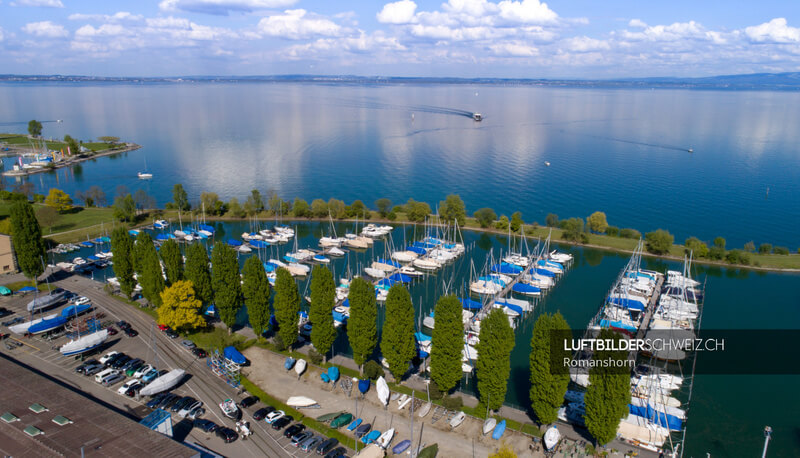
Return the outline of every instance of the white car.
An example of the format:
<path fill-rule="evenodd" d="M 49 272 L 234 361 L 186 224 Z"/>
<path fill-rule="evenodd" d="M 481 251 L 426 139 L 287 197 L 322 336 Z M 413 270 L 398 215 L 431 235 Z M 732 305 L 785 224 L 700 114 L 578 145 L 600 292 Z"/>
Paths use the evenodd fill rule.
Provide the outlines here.
<path fill-rule="evenodd" d="M 82 296 L 80 296 L 74 300 L 74 304 L 77 305 L 82 305 L 91 303 L 91 301 L 88 297 Z"/>
<path fill-rule="evenodd" d="M 127 390 L 131 388 L 142 384 L 139 380 L 133 379 L 134 380 L 130 380 L 122 385 L 118 390 L 118 394 L 123 395 L 124 395 Z"/>
<path fill-rule="evenodd" d="M 196 409 L 198 409 L 203 406 L 203 402 L 201 401 L 197 401 L 187 406 L 186 406 L 178 412 L 178 414 L 181 418 L 185 418 L 188 414 Z"/>
<path fill-rule="evenodd" d="M 104 364 L 114 356 L 118 354 L 120 352 L 114 351 L 112 351 L 108 353 L 100 358 L 99 361 L 102 364 Z"/>
<path fill-rule="evenodd" d="M 147 364 L 138 369 L 133 375 L 134 379 L 139 379 L 145 374 L 155 368 L 151 365 Z"/>
<path fill-rule="evenodd" d="M 279 419 L 280 418 L 284 417 L 285 415 L 284 411 L 278 410 L 270 413 L 269 413 L 265 419 L 266 422 L 270 424 Z"/>

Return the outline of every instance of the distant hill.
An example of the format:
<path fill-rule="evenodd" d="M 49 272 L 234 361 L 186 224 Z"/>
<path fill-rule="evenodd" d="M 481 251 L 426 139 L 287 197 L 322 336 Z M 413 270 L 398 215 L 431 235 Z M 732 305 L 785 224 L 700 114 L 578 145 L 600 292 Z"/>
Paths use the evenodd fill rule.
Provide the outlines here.
<path fill-rule="evenodd" d="M 106 83 L 140 84 L 155 83 L 215 83 L 292 82 L 322 84 L 414 84 L 418 85 L 431 84 L 445 84 L 526 85 L 539 86 L 572 87 L 627 88 L 673 88 L 696 89 L 737 90 L 800 90 L 800 71 L 786 73 L 765 73 L 715 76 L 694 78 L 674 77 L 623 78 L 615 79 L 547 79 L 412 77 L 359 76 L 353 75 L 301 75 L 225 76 L 128 77 L 107 77 L 72 75 L 0 75 L 0 82 Z"/>

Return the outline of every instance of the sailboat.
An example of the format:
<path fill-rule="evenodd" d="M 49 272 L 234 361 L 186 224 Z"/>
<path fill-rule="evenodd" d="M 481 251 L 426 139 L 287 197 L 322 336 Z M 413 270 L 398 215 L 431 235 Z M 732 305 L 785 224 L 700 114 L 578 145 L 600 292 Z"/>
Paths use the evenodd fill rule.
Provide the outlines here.
<path fill-rule="evenodd" d="M 103 329 L 101 330 L 70 341 L 61 347 L 60 350 L 63 356 L 70 356 L 84 353 L 95 349 L 102 345 L 108 338 L 108 329 Z"/>
<path fill-rule="evenodd" d="M 139 179 L 151 179 L 153 178 L 153 174 L 147 171 L 147 169 L 146 158 L 144 159 L 145 167 L 145 171 L 143 172 L 139 171 L 137 175 Z"/>

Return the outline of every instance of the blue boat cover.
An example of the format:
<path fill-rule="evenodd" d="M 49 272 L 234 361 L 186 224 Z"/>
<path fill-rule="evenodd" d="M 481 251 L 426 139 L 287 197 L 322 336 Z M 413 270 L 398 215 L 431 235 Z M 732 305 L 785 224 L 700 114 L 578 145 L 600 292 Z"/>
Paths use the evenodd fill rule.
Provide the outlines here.
<path fill-rule="evenodd" d="M 496 426 L 494 429 L 492 436 L 493 439 L 497 440 L 501 438 L 506 428 L 506 420 L 501 420 Z"/>
<path fill-rule="evenodd" d="M 479 302 L 469 298 L 461 298 L 462 307 L 465 309 L 472 310 L 479 310 L 482 308 L 482 304 Z"/>
<path fill-rule="evenodd" d="M 505 282 L 499 278 L 495 276 L 491 275 L 487 276 L 483 276 L 479 277 L 480 282 L 481 281 L 487 281 L 495 283 L 502 286 L 505 286 Z"/>
<path fill-rule="evenodd" d="M 156 240 L 165 241 L 170 239 L 170 235 L 172 234 L 167 234 L 161 233 L 156 235 Z"/>
<path fill-rule="evenodd" d="M 210 304 L 207 308 L 205 312 L 206 315 L 209 316 L 215 316 L 216 314 L 216 308 L 214 304 Z"/>
<path fill-rule="evenodd" d="M 228 245 L 235 247 L 241 246 L 242 244 L 242 242 L 234 239 L 228 239 L 227 241 Z"/>
<path fill-rule="evenodd" d="M 243 364 L 246 362 L 246 358 L 233 346 L 229 346 L 224 349 L 224 354 L 225 358 L 237 364 Z"/>
<path fill-rule="evenodd" d="M 57 328 L 63 325 L 67 322 L 67 318 L 61 316 L 57 316 L 51 319 L 45 319 L 29 327 L 28 332 L 33 334 Z"/>
<path fill-rule="evenodd" d="M 426 254 L 426 250 L 424 248 L 415 246 L 407 246 L 406 248 L 408 252 L 409 251 L 422 255 Z"/>
<path fill-rule="evenodd" d="M 389 279 L 397 282 L 408 283 L 412 280 L 410 276 L 400 273 L 395 273 L 389 277 Z"/>
<path fill-rule="evenodd" d="M 260 240 L 252 240 L 248 243 L 252 246 L 256 248 L 265 248 L 269 246 L 270 246 L 270 244 L 264 241 Z"/>
<path fill-rule="evenodd" d="M 84 247 L 91 247 L 94 245 L 91 242 L 87 241 L 86 242 L 82 242 L 78 244 Z"/>
<path fill-rule="evenodd" d="M 352 431 L 353 431 L 362 423 L 362 419 L 360 418 L 353 420 L 347 428 L 347 430 Z"/>
<path fill-rule="evenodd" d="M 632 310 L 642 311 L 646 308 L 643 303 L 637 300 L 633 299 L 618 297 L 608 297 L 607 301 L 612 304 L 618 305 L 625 308 Z"/>
<path fill-rule="evenodd" d="M 398 268 L 402 268 L 401 264 L 397 262 L 390 259 L 378 258 L 377 257 L 377 262 L 382 263 L 393 266 L 393 267 Z"/>
<path fill-rule="evenodd" d="M 370 380 L 368 379 L 360 379 L 358 382 L 358 387 L 359 391 L 363 394 L 367 392 L 369 390 L 370 386 Z"/>
<path fill-rule="evenodd" d="M 426 335 L 421 332 L 415 332 L 415 334 L 414 335 L 417 341 L 429 341 L 431 340 L 431 336 Z"/>
<path fill-rule="evenodd" d="M 540 268 L 535 268 L 535 272 L 540 275 L 548 277 L 555 277 L 555 273 L 549 270 Z"/>
<path fill-rule="evenodd" d="M 512 290 L 516 292 L 525 294 L 536 293 L 540 292 L 540 288 L 528 284 L 522 283 L 517 283 L 513 285 Z"/>
<path fill-rule="evenodd" d="M 338 321 L 339 322 L 344 323 L 346 322 L 348 317 L 344 314 L 336 311 L 334 310 L 332 314 L 334 321 Z"/>
<path fill-rule="evenodd" d="M 84 304 L 80 305 L 72 305 L 65 308 L 61 311 L 61 316 L 68 319 L 73 317 L 90 309 L 93 306 L 90 304 Z"/>
<path fill-rule="evenodd" d="M 322 372 L 320 375 L 321 380 L 325 383 L 328 383 L 330 380 L 327 374 L 327 373 Z"/>
<path fill-rule="evenodd" d="M 409 448 L 411 444 L 410 440 L 407 439 L 402 441 L 396 445 L 392 448 L 392 452 L 394 455 L 398 455 L 402 454 L 405 450 Z"/>
<path fill-rule="evenodd" d="M 330 380 L 334 382 L 338 380 L 339 376 L 339 368 L 334 366 L 328 368 L 327 374 Z"/>
<path fill-rule="evenodd" d="M 32 286 L 26 286 L 19 289 L 18 292 L 28 292 L 37 291 L 37 288 L 36 288 Z"/>
<path fill-rule="evenodd" d="M 128 231 L 129 235 L 137 236 L 139 232 L 138 230 L 134 230 L 132 229 Z"/>
<path fill-rule="evenodd" d="M 630 332 L 634 333 L 638 330 L 636 328 L 630 325 L 623 323 L 620 321 L 610 321 L 606 319 L 602 319 L 599 323 L 600 327 L 606 328 L 611 327 L 619 329 L 623 329 Z"/>
<path fill-rule="evenodd" d="M 508 263 L 505 262 L 501 263 L 495 264 L 491 266 L 491 271 L 494 272 L 504 274 L 509 274 L 513 275 L 521 273 L 524 269 L 522 267 Z"/>
<path fill-rule="evenodd" d="M 673 431 L 680 431 L 682 428 L 682 421 L 677 417 L 673 415 L 653 409 L 649 404 L 646 407 L 642 406 L 635 406 L 629 403 L 629 410 L 631 414 L 648 419 L 657 424 Z"/>
<path fill-rule="evenodd" d="M 435 248 L 437 246 L 434 244 L 422 242 L 414 242 L 413 246 L 416 247 L 420 248 L 427 249 Z"/>
<path fill-rule="evenodd" d="M 86 258 L 89 261 L 99 261 L 97 260 L 101 259 L 94 255 L 91 255 Z"/>
<path fill-rule="evenodd" d="M 520 306 L 503 301 L 497 301 L 494 303 L 508 308 L 518 313 L 518 314 L 522 314 L 523 312 L 522 308 Z"/>
<path fill-rule="evenodd" d="M 385 278 L 380 280 L 377 284 L 379 286 L 383 286 L 390 287 L 395 284 L 400 282 L 389 278 Z"/>
<path fill-rule="evenodd" d="M 271 272 L 275 271 L 278 266 L 276 264 L 269 262 L 264 262 L 263 265 L 266 272 Z"/>
<path fill-rule="evenodd" d="M 286 370 L 290 370 L 294 365 L 296 361 L 295 359 L 291 357 L 287 357 L 284 363 L 284 367 Z"/>
<path fill-rule="evenodd" d="M 212 226 L 204 224 L 199 224 L 198 227 L 201 230 L 207 231 L 213 233 L 215 232 L 215 230 Z"/>

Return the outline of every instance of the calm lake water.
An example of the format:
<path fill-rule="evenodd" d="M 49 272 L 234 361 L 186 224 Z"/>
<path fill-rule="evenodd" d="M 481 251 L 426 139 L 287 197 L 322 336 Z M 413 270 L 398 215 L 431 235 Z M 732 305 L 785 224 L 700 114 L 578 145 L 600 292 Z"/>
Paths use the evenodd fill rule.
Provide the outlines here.
<path fill-rule="evenodd" d="M 114 84 L 92 85 L 48 84 L 0 84 L 0 131 L 24 132 L 29 119 L 65 121 L 44 124 L 44 136 L 62 138 L 66 133 L 83 140 L 111 134 L 143 145 L 142 149 L 122 156 L 96 160 L 75 168 L 30 178 L 42 190 L 54 185 L 71 193 L 99 184 L 112 199 L 118 184 L 133 190 L 143 187 L 162 203 L 171 199 L 171 186 L 182 182 L 194 200 L 204 190 L 242 199 L 253 189 L 274 189 L 284 197 L 361 199 L 369 204 L 384 196 L 399 204 L 411 197 L 434 205 L 449 193 L 460 193 L 470 212 L 486 205 L 505 215 L 520 209 L 526 221 L 543 221 L 549 211 L 564 217 L 585 216 L 602 209 L 612 224 L 646 231 L 667 227 L 681 241 L 692 234 L 707 240 L 723 234 L 734 247 L 751 240 L 797 248 L 800 219 L 800 129 L 800 94 L 784 92 L 753 92 L 419 85 L 372 86 L 242 83 L 238 84 Z M 146 164 L 155 179 L 142 183 L 135 176 Z M 464 114 L 480 111 L 486 118 L 478 124 Z"/>
<path fill-rule="evenodd" d="M 466 86 L 365 86 L 261 83 L 257 84 L 116 85 L 0 84 L 0 131 L 24 132 L 28 119 L 65 120 L 61 123 L 44 122 L 44 136 L 90 138 L 112 134 L 143 145 L 141 150 L 29 178 L 41 192 L 55 186 L 71 193 L 99 184 L 112 200 L 117 187 L 143 188 L 162 204 L 171 199 L 172 184 L 183 183 L 193 200 L 204 190 L 242 199 L 254 188 L 275 190 L 284 197 L 361 199 L 369 204 L 381 196 L 400 204 L 410 197 L 434 204 L 453 191 L 461 195 L 470 212 L 487 205 L 501 214 L 521 210 L 526 221 L 542 221 L 550 211 L 564 218 L 604 210 L 611 224 L 644 231 L 667 227 L 679 241 L 693 234 L 707 240 L 722 234 L 733 247 L 751 240 L 797 248 L 800 219 L 800 129 L 800 94 L 780 92 L 695 91 Z M 764 424 L 776 429 L 769 456 L 796 456 L 800 450 L 799 401 L 796 391 L 800 376 L 721 376 L 697 375 L 688 424 L 688 456 L 754 456 L 762 449 Z M 800 276 L 715 269 L 700 273 L 709 277 L 703 328 L 797 328 L 800 321 Z M 565 248 L 577 256 L 575 265 L 537 310 L 562 311 L 573 328 L 584 328 L 628 258 L 596 250 Z M 508 241 L 465 231 L 469 255 L 435 277 L 411 287 L 412 296 L 422 316 L 429 311 L 447 281 L 458 291 L 473 262 L 479 270 L 492 247 L 497 255 Z M 526 403 L 528 387 L 528 348 L 533 316 L 519 326 L 507 402 L 516 406 Z M 383 252 L 378 244 L 374 250 L 333 263 L 338 277 Z M 327 225 L 306 224 L 299 229 L 300 246 L 314 246 Z M 250 227 L 245 223 L 219 226 L 234 238 Z M 135 175 L 146 166 L 155 179 L 141 182 Z M 484 122 L 473 122 L 465 112 L 482 112 Z M 341 335 L 336 351 L 347 352 L 346 338 Z M 2 184 L 12 188 L 18 180 L 5 178 Z M 404 237 L 400 228 L 394 232 L 395 244 Z M 674 264 L 658 263 L 659 271 Z"/>

